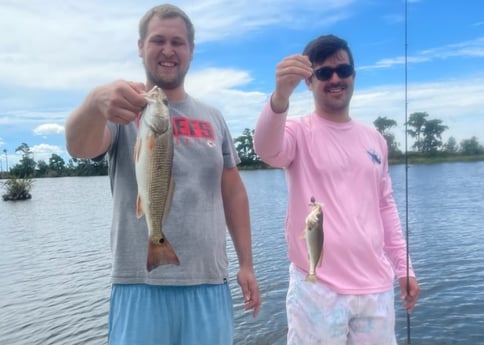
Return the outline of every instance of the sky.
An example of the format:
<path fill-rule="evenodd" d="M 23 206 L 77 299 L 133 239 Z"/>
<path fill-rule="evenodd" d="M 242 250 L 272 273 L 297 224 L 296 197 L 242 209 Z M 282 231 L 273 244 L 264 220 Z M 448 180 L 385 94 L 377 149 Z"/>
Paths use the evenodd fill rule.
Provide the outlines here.
<path fill-rule="evenodd" d="M 355 58 L 356 79 L 350 114 L 354 118 L 370 125 L 380 116 L 397 121 L 397 127 L 392 129 L 401 150 L 405 149 L 405 119 L 414 112 L 428 112 L 428 120 L 439 119 L 449 128 L 443 134 L 444 143 L 451 135 L 459 143 L 474 136 L 484 145 L 484 13 L 482 0 L 406 0 L 363 0 L 260 0 L 256 1 L 220 0 L 172 1 L 191 17 L 195 27 L 195 54 L 186 79 L 186 89 L 189 94 L 221 110 L 234 138 L 240 136 L 245 128 L 254 129 L 258 117 L 274 88 L 275 67 L 285 56 L 301 53 L 308 41 L 324 34 L 335 34 L 347 40 Z M 54 152 L 68 161 L 70 157 L 65 148 L 64 126 L 66 118 L 84 99 L 92 88 L 118 79 L 145 82 L 145 74 L 137 53 L 138 19 L 150 8 L 161 3 L 147 0 L 82 0 L 0 0 L 0 167 L 2 171 L 18 163 L 22 155 L 14 151 L 24 142 L 30 147 L 36 161 L 47 161 Z M 302 116 L 314 110 L 312 95 L 302 82 L 290 98 L 289 117 Z"/>

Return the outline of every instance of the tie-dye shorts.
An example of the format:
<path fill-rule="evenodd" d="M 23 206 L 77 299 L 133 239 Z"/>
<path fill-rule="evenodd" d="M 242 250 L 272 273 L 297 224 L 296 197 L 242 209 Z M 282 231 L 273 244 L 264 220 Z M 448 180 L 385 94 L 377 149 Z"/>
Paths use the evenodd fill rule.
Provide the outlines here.
<path fill-rule="evenodd" d="M 381 293 L 362 295 L 345 295 L 337 294 L 319 281 L 314 283 L 305 281 L 306 275 L 291 264 L 289 268 L 289 285 L 286 302 L 286 308 L 288 323 L 288 345 L 361 345 L 365 344 L 380 345 L 396 345 L 395 327 L 394 290 Z"/>

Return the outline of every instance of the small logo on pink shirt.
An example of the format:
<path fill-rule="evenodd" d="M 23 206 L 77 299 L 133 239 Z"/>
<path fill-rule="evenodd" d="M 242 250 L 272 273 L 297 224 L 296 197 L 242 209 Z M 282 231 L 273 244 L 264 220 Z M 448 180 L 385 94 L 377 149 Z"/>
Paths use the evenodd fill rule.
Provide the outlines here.
<path fill-rule="evenodd" d="M 367 152 L 369 155 L 371 159 L 374 164 L 381 164 L 381 157 L 373 150 L 368 150 Z"/>

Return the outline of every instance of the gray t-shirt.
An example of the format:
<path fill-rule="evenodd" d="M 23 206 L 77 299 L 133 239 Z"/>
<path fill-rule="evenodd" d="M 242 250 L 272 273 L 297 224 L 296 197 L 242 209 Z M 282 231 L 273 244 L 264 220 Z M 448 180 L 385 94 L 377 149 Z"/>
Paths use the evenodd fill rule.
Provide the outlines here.
<path fill-rule="evenodd" d="M 109 168 L 114 207 L 111 234 L 111 245 L 113 257 L 112 283 L 142 283 L 158 285 L 189 285 L 222 283 L 227 279 L 226 226 L 221 191 L 221 176 L 224 168 L 234 167 L 240 162 L 229 131 L 221 113 L 217 110 L 188 96 L 183 102 L 169 104 L 174 134 L 174 159 L 172 172 L 174 177 L 175 186 L 172 204 L 163 231 L 174 249 L 180 261 L 180 265 L 161 265 L 149 273 L 146 268 L 148 239 L 148 232 L 144 216 L 138 220 L 135 215 L 137 191 L 133 154 L 137 131 L 135 122 L 127 125 L 108 124 L 112 134 L 113 141 L 108 151 Z"/>

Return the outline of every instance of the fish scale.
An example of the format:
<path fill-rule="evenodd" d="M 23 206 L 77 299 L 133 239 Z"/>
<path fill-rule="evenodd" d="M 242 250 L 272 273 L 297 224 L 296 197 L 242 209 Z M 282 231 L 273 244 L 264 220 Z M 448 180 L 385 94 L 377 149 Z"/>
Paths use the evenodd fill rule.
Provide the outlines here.
<path fill-rule="evenodd" d="M 160 243 L 164 237 L 162 229 L 164 222 L 169 211 L 170 200 L 166 196 L 166 192 L 169 190 L 172 179 L 166 177 L 171 175 L 172 162 L 173 151 L 168 148 L 173 146 L 172 142 L 167 145 L 165 138 L 155 138 L 155 144 L 153 148 L 153 155 L 154 159 L 153 164 L 154 168 L 149 170 L 152 174 L 150 188 L 151 201 L 149 206 L 151 215 L 159 215 L 152 220 L 153 228 L 152 226 L 153 232 L 150 239 L 155 243 Z M 168 161 L 159 157 L 168 157 Z M 160 214 L 159 209 L 165 210 Z M 156 142 L 158 140 L 162 141 L 159 143 Z"/>

